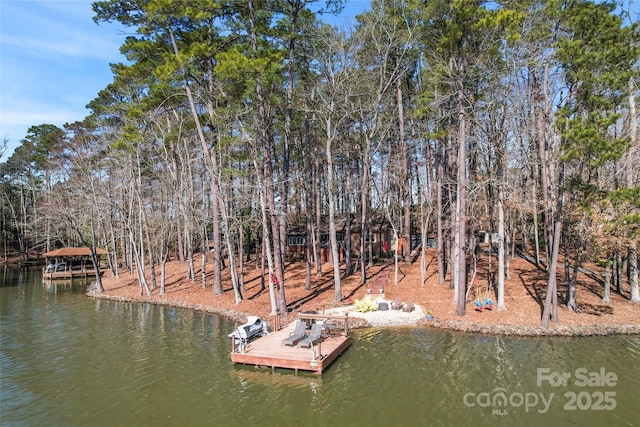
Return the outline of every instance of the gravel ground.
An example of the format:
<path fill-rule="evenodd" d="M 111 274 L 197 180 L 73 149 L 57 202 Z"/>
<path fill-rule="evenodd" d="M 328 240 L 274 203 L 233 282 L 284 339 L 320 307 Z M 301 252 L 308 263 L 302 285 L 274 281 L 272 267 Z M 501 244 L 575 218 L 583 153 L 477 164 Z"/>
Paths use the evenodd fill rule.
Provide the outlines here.
<path fill-rule="evenodd" d="M 425 318 L 425 314 L 421 306 L 415 305 L 411 312 L 405 312 L 398 310 L 393 310 L 362 312 L 355 311 L 356 307 L 353 305 L 342 307 L 324 310 L 324 314 L 339 315 L 343 315 L 348 312 L 349 318 L 354 318 L 363 319 L 370 327 L 399 326 L 412 326 L 417 325 L 420 320 Z"/>

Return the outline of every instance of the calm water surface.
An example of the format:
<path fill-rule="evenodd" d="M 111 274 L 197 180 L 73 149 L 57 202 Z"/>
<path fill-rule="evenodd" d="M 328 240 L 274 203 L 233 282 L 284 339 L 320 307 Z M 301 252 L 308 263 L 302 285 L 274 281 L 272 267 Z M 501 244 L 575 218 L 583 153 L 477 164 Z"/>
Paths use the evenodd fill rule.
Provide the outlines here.
<path fill-rule="evenodd" d="M 529 339 L 492 337 L 422 329 L 352 330 L 353 344 L 321 377 L 305 374 L 294 376 L 290 371 L 257 371 L 251 367 L 234 367 L 229 358 L 230 343 L 227 337 L 236 324 L 221 317 L 179 309 L 96 300 L 83 296 L 84 282 L 43 284 L 38 270 L 0 269 L 0 425 L 5 426 L 448 426 L 523 425 L 640 426 L 640 336 Z"/>

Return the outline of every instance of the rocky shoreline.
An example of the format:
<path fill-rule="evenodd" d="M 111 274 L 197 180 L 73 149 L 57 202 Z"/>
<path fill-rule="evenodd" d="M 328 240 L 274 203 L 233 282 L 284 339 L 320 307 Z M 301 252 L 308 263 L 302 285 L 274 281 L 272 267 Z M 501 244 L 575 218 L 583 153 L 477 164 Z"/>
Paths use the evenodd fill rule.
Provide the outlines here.
<path fill-rule="evenodd" d="M 199 304 L 192 304 L 177 300 L 165 299 L 161 301 L 145 297 L 135 298 L 130 298 L 122 296 L 103 294 L 91 289 L 86 292 L 87 297 L 118 302 L 139 303 L 188 309 L 211 314 L 217 314 L 237 322 L 242 322 L 246 321 L 247 314 L 240 312 L 212 306 Z"/>
<path fill-rule="evenodd" d="M 620 335 L 640 335 L 640 325 L 582 325 L 578 326 L 564 325 L 553 325 L 548 328 L 544 328 L 539 326 L 523 325 L 505 325 L 483 324 L 458 320 L 421 319 L 417 324 L 421 326 L 437 328 L 462 332 L 475 333 L 490 335 L 517 336 L 526 337 L 546 337 L 550 336 L 565 337 L 599 336 Z"/>
<path fill-rule="evenodd" d="M 427 319 L 419 306 L 414 313 L 408 316 L 403 316 L 396 312 L 349 313 L 349 328 L 390 327 L 423 327 L 486 335 L 494 335 L 528 337 L 546 337 L 550 336 L 567 337 L 625 335 L 640 335 L 640 325 L 589 325 L 573 326 L 560 324 L 545 328 L 539 326 L 525 325 L 486 324 L 455 319 L 446 320 L 435 318 Z M 233 310 L 201 304 L 193 304 L 182 301 L 163 298 L 159 300 L 144 297 L 136 298 L 129 298 L 121 296 L 104 294 L 91 289 L 85 294 L 92 298 L 121 302 L 142 303 L 188 309 L 211 314 L 217 314 L 237 322 L 242 322 L 246 321 L 247 314 Z M 274 327 L 271 320 L 265 319 L 270 327 Z M 342 311 L 349 311 L 345 306 Z"/>

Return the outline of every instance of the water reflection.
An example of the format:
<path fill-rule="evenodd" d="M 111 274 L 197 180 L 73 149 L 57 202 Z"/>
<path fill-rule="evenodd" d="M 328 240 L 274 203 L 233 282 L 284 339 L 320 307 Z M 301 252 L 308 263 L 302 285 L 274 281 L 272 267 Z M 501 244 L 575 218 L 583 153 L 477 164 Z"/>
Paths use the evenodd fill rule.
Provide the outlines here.
<path fill-rule="evenodd" d="M 79 293 L 85 291 L 87 287 L 88 283 L 86 279 L 77 278 L 79 279 L 59 279 L 55 280 L 43 279 L 43 285 L 49 293 L 55 294 L 62 293 Z"/>
<path fill-rule="evenodd" d="M 247 388 L 253 384 L 259 384 L 270 387 L 281 387 L 292 388 L 300 390 L 308 390 L 315 394 L 319 391 L 322 385 L 322 377 L 311 374 L 300 373 L 294 376 L 290 370 L 275 369 L 275 371 L 268 369 L 260 369 L 256 370 L 254 367 L 238 366 L 229 372 L 233 379 L 237 380 L 242 388 Z"/>

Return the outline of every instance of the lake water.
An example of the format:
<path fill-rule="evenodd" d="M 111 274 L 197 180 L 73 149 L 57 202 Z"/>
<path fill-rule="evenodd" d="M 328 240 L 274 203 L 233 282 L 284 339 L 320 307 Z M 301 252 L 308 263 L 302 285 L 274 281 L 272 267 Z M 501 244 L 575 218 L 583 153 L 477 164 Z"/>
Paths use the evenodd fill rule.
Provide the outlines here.
<path fill-rule="evenodd" d="M 229 359 L 230 343 L 228 336 L 236 324 L 222 317 L 181 309 L 91 299 L 83 295 L 84 281 L 43 284 L 38 270 L 0 269 L 0 426 L 464 426 L 542 426 L 571 425 L 582 426 L 640 426 L 640 336 L 561 338 L 508 338 L 412 328 L 351 330 L 353 344 L 321 377 L 284 370 L 269 371 L 233 365 Z"/>

